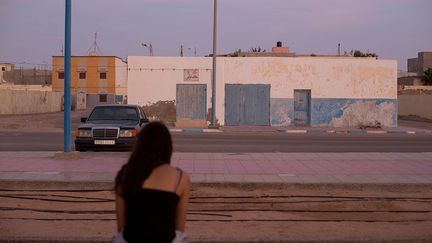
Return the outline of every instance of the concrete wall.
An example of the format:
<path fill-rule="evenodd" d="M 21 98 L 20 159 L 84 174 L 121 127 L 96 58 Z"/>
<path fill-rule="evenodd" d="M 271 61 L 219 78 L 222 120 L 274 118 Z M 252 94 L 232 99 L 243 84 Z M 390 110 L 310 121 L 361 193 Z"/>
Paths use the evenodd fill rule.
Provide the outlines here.
<path fill-rule="evenodd" d="M 418 71 L 419 75 L 422 75 L 424 71 L 425 71 L 430 68 L 432 68 L 432 52 L 419 52 L 418 55 Z"/>
<path fill-rule="evenodd" d="M 342 126 L 353 127 L 378 122 L 384 126 L 397 126 L 397 101 L 396 62 L 370 59 L 353 59 L 305 57 L 303 58 L 250 58 L 246 60 L 239 58 L 225 58 L 224 63 L 224 83 L 262 83 L 271 85 L 271 119 L 272 125 L 288 125 L 293 123 L 293 95 L 295 89 L 311 89 L 312 95 L 311 126 Z M 223 97 L 225 91 L 221 89 L 218 93 Z M 223 109 L 222 105 L 219 109 Z"/>
<path fill-rule="evenodd" d="M 311 125 L 316 126 L 357 126 L 378 123 L 389 127 L 397 125 L 397 69 L 396 61 L 378 60 L 367 58 L 319 57 L 261 57 L 257 58 L 249 57 L 242 58 L 224 57 L 217 57 L 216 116 L 220 124 L 224 125 L 225 115 L 225 84 L 270 84 L 271 125 L 291 125 L 293 120 L 293 95 L 295 89 L 311 89 L 312 98 Z M 176 84 L 183 83 L 194 83 L 207 84 L 207 105 L 211 109 L 211 58 L 199 57 L 128 57 L 128 89 L 129 103 L 143 105 L 149 104 L 164 100 L 176 100 Z M 199 81 L 189 81 L 184 79 L 184 69 L 199 69 Z"/>
<path fill-rule="evenodd" d="M 432 104 L 432 95 L 430 94 L 424 94 L 422 95 L 418 94 L 410 95 L 406 94 L 402 94 L 404 95 L 399 95 L 398 99 L 399 101 L 398 107 L 398 111 L 399 115 L 404 116 L 412 115 L 421 117 L 423 118 L 432 119 Z"/>
<path fill-rule="evenodd" d="M 432 86 L 424 85 L 412 85 L 410 86 L 405 86 L 404 85 L 403 90 L 410 90 L 427 91 L 432 91 Z"/>
<path fill-rule="evenodd" d="M 62 110 L 62 99 L 63 93 L 59 92 L 41 91 L 35 91 L 13 90 L 0 90 L 0 114 L 31 114 L 52 112 L 56 112 Z"/>
<path fill-rule="evenodd" d="M 113 94 L 107 94 L 107 102 L 100 102 L 99 95 L 100 94 L 87 94 L 86 97 L 86 104 L 87 108 L 92 108 L 96 106 L 97 105 L 114 104 L 115 104 L 115 95 Z"/>
<path fill-rule="evenodd" d="M 420 77 L 414 76 L 415 77 L 412 76 L 408 77 L 402 77 L 398 78 L 397 83 L 398 81 L 398 85 L 407 85 L 405 86 L 414 85 L 422 85 L 423 83 L 423 82 Z"/>
<path fill-rule="evenodd" d="M 175 100 L 176 96 L 176 84 L 207 84 L 207 104 L 211 104 L 210 100 L 211 84 L 211 74 L 212 62 L 211 58 L 201 57 L 151 57 L 129 56 L 128 59 L 128 104 L 149 105 L 161 101 Z M 184 69 L 199 69 L 199 81 L 184 81 Z"/>
<path fill-rule="evenodd" d="M 116 59 L 115 60 L 115 67 L 116 65 L 115 74 L 115 94 L 118 95 L 126 96 L 127 94 L 127 63 L 118 58 Z"/>
<path fill-rule="evenodd" d="M 430 68 L 432 68 L 432 52 L 419 52 L 417 58 L 413 58 L 407 59 L 407 64 L 408 72 L 415 72 L 419 75 L 417 76 L 422 76 L 424 71 L 425 71 Z"/>
<path fill-rule="evenodd" d="M 407 71 L 410 72 L 418 73 L 419 69 L 418 64 L 418 58 L 409 58 L 411 59 L 407 59 Z"/>
<path fill-rule="evenodd" d="M 52 91 L 52 87 L 49 85 L 20 85 L 5 83 L 7 84 L 0 84 L 0 89 L 5 90 L 15 90 L 32 91 Z"/>

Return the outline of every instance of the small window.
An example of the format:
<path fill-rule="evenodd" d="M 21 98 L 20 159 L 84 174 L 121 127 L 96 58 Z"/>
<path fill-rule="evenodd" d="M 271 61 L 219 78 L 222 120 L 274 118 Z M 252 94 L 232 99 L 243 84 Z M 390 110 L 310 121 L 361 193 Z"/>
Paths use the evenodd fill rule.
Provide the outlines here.
<path fill-rule="evenodd" d="M 99 102 L 107 102 L 107 95 L 105 94 L 100 94 L 99 97 Z"/>
<path fill-rule="evenodd" d="M 58 79 L 64 79 L 64 72 L 58 72 Z"/>
<path fill-rule="evenodd" d="M 2 71 L 6 71 L 6 67 L 2 67 Z"/>
<path fill-rule="evenodd" d="M 79 72 L 79 79 L 86 79 L 86 72 Z"/>
<path fill-rule="evenodd" d="M 105 72 L 100 72 L 100 79 L 106 79 L 107 75 L 107 73 Z"/>

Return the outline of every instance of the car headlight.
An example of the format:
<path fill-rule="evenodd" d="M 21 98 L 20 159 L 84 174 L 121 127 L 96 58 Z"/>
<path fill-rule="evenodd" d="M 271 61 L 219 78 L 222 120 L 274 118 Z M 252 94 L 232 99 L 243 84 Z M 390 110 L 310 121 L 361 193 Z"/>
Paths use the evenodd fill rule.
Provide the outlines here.
<path fill-rule="evenodd" d="M 136 135 L 136 129 L 122 129 L 121 131 L 120 129 L 119 136 L 120 137 L 135 137 Z"/>
<path fill-rule="evenodd" d="M 88 129 L 78 129 L 77 132 L 76 137 L 92 137 L 92 131 Z"/>

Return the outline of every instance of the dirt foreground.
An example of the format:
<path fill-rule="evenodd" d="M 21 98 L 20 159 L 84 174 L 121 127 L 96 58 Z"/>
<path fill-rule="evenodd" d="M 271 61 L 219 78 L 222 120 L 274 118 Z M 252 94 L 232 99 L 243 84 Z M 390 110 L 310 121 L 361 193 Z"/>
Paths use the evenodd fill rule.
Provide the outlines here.
<path fill-rule="evenodd" d="M 191 242 L 341 242 L 349 241 L 386 242 L 432 242 L 432 188 L 428 185 L 380 185 L 356 185 L 244 184 L 193 184 L 187 226 L 187 233 Z M 108 242 L 115 233 L 115 221 L 113 195 L 110 183 L 90 185 L 62 185 L 34 183 L 21 183 L 0 182 L 0 242 Z"/>

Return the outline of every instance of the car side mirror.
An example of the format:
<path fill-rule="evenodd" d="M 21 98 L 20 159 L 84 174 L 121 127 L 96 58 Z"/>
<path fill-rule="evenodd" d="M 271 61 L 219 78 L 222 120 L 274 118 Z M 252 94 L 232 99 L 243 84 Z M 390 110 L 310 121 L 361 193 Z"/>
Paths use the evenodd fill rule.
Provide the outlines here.
<path fill-rule="evenodd" d="M 147 123 L 149 122 L 149 119 L 147 118 L 142 118 L 144 119 L 140 119 L 140 124 Z"/>
<path fill-rule="evenodd" d="M 87 121 L 87 117 L 81 117 L 81 123 L 85 123 Z"/>

